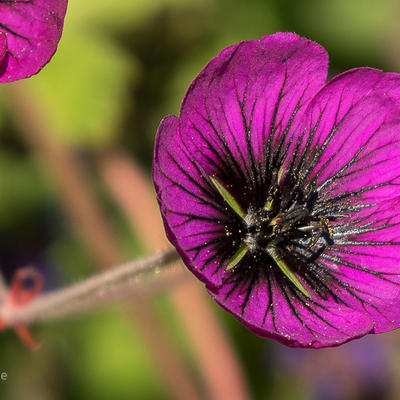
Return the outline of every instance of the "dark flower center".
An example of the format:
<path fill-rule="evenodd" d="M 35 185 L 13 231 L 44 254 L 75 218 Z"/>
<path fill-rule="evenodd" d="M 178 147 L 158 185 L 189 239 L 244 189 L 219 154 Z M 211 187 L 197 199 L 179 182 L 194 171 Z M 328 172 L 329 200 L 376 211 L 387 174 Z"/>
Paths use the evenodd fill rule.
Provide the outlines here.
<path fill-rule="evenodd" d="M 313 206 L 317 198 L 316 193 L 312 190 L 306 198 L 304 191 L 298 188 L 294 200 L 287 205 L 281 197 L 281 191 L 279 186 L 274 186 L 272 195 L 269 195 L 266 204 L 265 208 L 256 208 L 250 204 L 247 215 L 244 221 L 244 230 L 243 241 L 247 246 L 251 254 L 265 254 L 265 249 L 269 247 L 274 247 L 280 250 L 284 253 L 292 250 L 294 245 L 303 247 L 316 254 L 322 250 L 322 247 L 333 244 L 332 229 L 329 224 L 329 219 L 321 216 L 317 217 L 313 215 Z"/>
<path fill-rule="evenodd" d="M 328 215 L 322 215 L 317 211 L 315 206 L 318 202 L 318 194 L 313 185 L 305 185 L 301 176 L 286 175 L 283 179 L 280 171 L 274 170 L 271 176 L 269 188 L 266 194 L 262 186 L 258 187 L 246 210 L 240 206 L 235 197 L 217 183 L 219 193 L 224 199 L 227 204 L 226 211 L 232 217 L 225 220 L 225 231 L 226 235 L 223 242 L 229 250 L 225 253 L 227 261 L 227 269 L 233 269 L 233 276 L 241 280 L 247 280 L 249 276 L 262 276 L 273 271 L 276 279 L 282 283 L 289 281 L 299 290 L 308 297 L 310 295 L 295 275 L 301 277 L 315 273 L 309 270 L 313 262 L 317 260 L 327 247 L 333 244 L 333 230 L 330 223 L 335 219 Z M 260 190 L 264 192 L 264 196 L 260 196 Z M 264 197 L 263 204 L 259 199 Z M 239 199 L 244 198 L 239 195 Z"/>

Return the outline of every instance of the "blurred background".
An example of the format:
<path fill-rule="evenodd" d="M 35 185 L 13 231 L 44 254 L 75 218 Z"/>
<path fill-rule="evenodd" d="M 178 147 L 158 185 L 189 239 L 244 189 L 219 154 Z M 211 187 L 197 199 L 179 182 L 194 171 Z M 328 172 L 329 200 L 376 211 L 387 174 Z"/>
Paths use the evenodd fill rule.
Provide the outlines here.
<path fill-rule="evenodd" d="M 400 72 L 400 3 L 394 0 L 306 0 L 300 1 L 278 0 L 70 0 L 62 39 L 53 60 L 36 76 L 25 81 L 0 87 L 0 269 L 9 283 L 16 268 L 32 265 L 44 274 L 47 291 L 79 280 L 99 270 L 153 251 L 167 248 L 153 196 L 150 175 L 154 136 L 159 122 L 166 114 L 177 113 L 186 88 L 207 61 L 229 44 L 279 31 L 292 31 L 322 44 L 330 54 L 330 76 L 353 67 L 366 66 Z M 177 268 L 179 277 L 174 283 L 166 279 L 147 296 L 133 299 L 125 304 L 107 307 L 61 321 L 35 325 L 32 331 L 42 344 L 40 350 L 32 352 L 23 345 L 11 330 L 0 334 L 0 371 L 8 374 L 7 382 L 0 381 L 1 400 L 94 399 L 293 399 L 400 399 L 400 333 L 370 336 L 337 348 L 316 351 L 291 349 L 253 335 L 212 302 L 199 284 Z"/>

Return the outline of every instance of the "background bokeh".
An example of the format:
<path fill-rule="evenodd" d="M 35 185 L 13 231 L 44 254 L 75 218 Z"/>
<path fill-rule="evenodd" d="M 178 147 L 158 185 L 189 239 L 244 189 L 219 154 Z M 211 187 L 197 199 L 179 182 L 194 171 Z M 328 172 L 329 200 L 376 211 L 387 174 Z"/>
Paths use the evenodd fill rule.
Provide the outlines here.
<path fill-rule="evenodd" d="M 23 82 L 0 87 L 0 268 L 8 282 L 17 268 L 32 264 L 45 275 L 47 291 L 81 279 L 97 270 L 162 247 L 159 236 L 151 242 L 142 231 L 151 232 L 153 219 L 144 205 L 140 212 L 145 219 L 135 225 L 135 214 L 129 219 L 115 188 L 141 197 L 139 183 L 120 178 L 130 159 L 132 170 L 150 177 L 153 142 L 158 123 L 164 115 L 177 112 L 187 86 L 207 61 L 223 48 L 237 41 L 252 39 L 277 31 L 292 31 L 322 44 L 329 51 L 331 76 L 353 67 L 367 66 L 400 72 L 400 4 L 394 0 L 249 0 L 70 0 L 62 39 L 53 60 L 36 76 Z M 41 343 L 41 350 L 33 352 L 24 347 L 11 330 L 0 334 L 0 372 L 7 372 L 8 380 L 0 383 L 0 398 L 5 400 L 88 399 L 174 399 L 174 395 L 164 383 L 162 369 L 155 367 L 154 353 L 140 326 L 143 317 L 132 319 L 122 305 L 103 308 L 61 321 L 35 325 L 34 333 Z M 206 299 L 240 364 L 252 399 L 400 399 L 400 332 L 363 338 L 338 348 L 318 351 L 291 349 L 254 336 L 222 310 Z M 204 348 L 194 352 L 179 310 L 169 294 L 175 288 L 164 288 L 147 299 L 155 316 L 178 351 L 203 398 L 213 398 L 198 360 L 200 354 L 207 358 L 207 340 L 203 344 Z M 229 365 L 218 365 L 218 373 L 222 375 Z M 199 315 L 193 313 L 194 326 Z"/>

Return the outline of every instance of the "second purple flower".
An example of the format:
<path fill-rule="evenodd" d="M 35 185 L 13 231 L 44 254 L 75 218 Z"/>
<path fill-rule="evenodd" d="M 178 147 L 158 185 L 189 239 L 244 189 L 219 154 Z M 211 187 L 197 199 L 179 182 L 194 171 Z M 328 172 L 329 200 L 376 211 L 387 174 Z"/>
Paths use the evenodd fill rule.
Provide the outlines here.
<path fill-rule="evenodd" d="M 400 75 L 367 68 L 352 69 L 326 83 L 328 57 L 322 46 L 291 33 L 277 33 L 255 41 L 248 41 L 226 48 L 203 69 L 188 89 L 178 117 L 169 116 L 162 121 L 157 134 L 153 172 L 154 181 L 167 234 L 189 269 L 204 282 L 214 299 L 250 329 L 261 336 L 271 337 L 291 346 L 312 347 L 334 346 L 365 334 L 384 332 L 400 326 Z"/>
<path fill-rule="evenodd" d="M 59 41 L 61 37 L 68 0 L 0 0 L 0 82 L 9 82 L 28 77 L 38 72 L 50 59 L 56 50 Z"/>

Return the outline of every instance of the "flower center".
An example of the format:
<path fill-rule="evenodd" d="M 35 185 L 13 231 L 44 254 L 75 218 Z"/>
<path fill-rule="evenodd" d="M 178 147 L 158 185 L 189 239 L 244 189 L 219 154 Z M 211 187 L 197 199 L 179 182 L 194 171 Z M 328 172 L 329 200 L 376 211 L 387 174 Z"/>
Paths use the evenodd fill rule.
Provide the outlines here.
<path fill-rule="evenodd" d="M 227 264 L 226 269 L 229 270 L 238 266 L 244 257 L 251 256 L 255 262 L 263 268 L 277 266 L 284 275 L 306 296 L 311 297 L 293 272 L 301 273 L 302 266 L 317 259 L 328 245 L 333 245 L 333 231 L 331 227 L 329 218 L 313 213 L 313 209 L 318 197 L 317 192 L 311 187 L 304 191 L 302 184 L 291 185 L 290 180 L 286 180 L 286 184 L 281 182 L 281 173 L 275 172 L 273 176 L 273 181 L 268 193 L 266 201 L 263 207 L 257 207 L 250 204 L 246 213 L 228 190 L 215 177 L 211 178 L 212 182 L 231 209 L 240 217 L 241 222 L 234 227 L 226 227 L 228 233 L 233 228 L 235 235 L 231 245 L 237 249 Z"/>
<path fill-rule="evenodd" d="M 299 243 L 303 244 L 306 248 L 310 249 L 321 241 L 329 245 L 333 244 L 333 232 L 330 226 L 328 218 L 320 216 L 316 217 L 312 215 L 312 209 L 308 208 L 306 203 L 300 203 L 296 201 L 286 210 L 282 209 L 279 205 L 279 197 L 277 196 L 273 201 L 278 205 L 271 210 L 249 208 L 248 212 L 245 218 L 246 231 L 243 240 L 251 253 L 255 253 L 272 246 L 279 247 L 290 247 L 290 244 Z"/>

